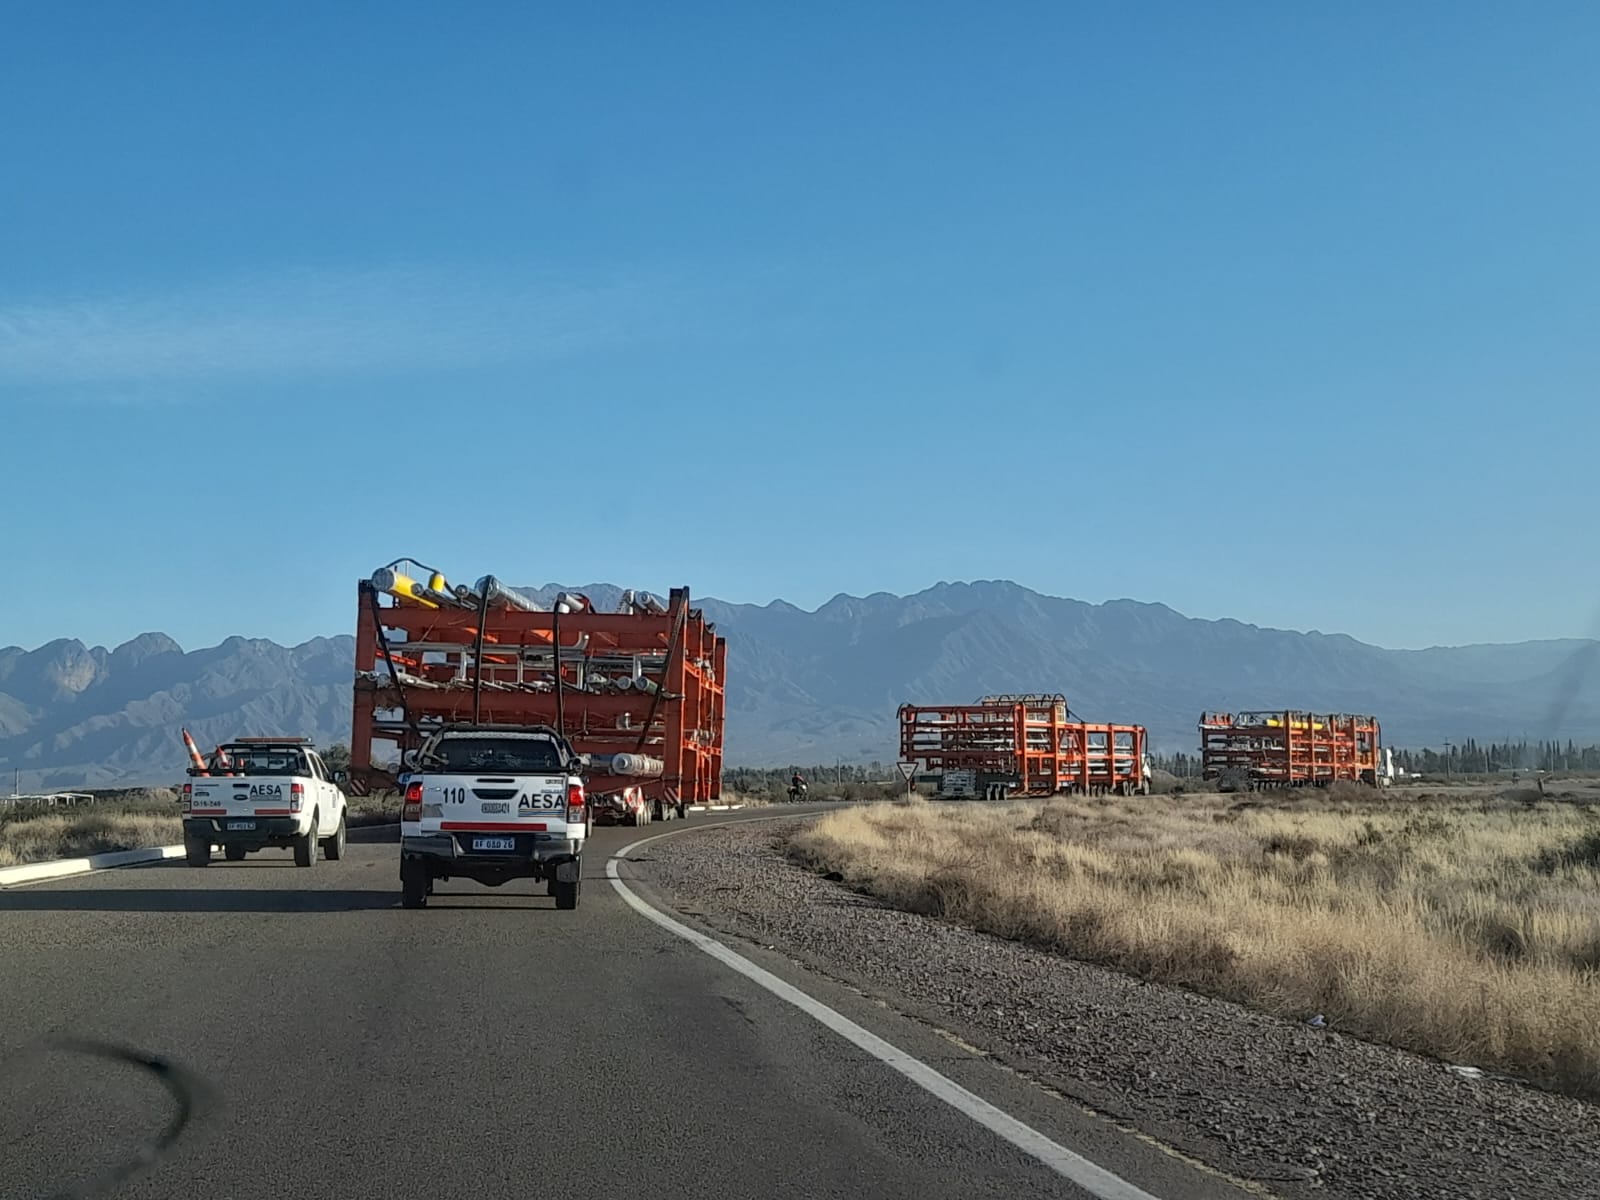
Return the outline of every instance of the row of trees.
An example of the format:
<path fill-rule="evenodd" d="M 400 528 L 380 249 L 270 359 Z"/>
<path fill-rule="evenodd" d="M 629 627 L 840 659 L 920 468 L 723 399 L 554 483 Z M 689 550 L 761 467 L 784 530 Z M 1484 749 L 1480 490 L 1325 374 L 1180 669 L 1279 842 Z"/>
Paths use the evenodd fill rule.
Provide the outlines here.
<path fill-rule="evenodd" d="M 1394 753 L 1396 765 L 1411 773 L 1435 774 L 1442 773 L 1490 773 L 1508 771 L 1600 771 L 1600 745 L 1579 746 L 1570 739 L 1564 743 L 1557 740 L 1537 741 L 1526 740 L 1480 743 L 1476 739 L 1467 738 L 1458 743 L 1446 743 L 1441 749 L 1399 750 Z"/>

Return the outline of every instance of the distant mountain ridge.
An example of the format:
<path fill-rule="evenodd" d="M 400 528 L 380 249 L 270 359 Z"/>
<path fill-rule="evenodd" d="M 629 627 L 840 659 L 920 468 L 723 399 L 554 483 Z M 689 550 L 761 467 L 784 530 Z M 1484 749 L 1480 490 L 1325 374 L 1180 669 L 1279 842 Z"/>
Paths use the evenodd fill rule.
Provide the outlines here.
<path fill-rule="evenodd" d="M 728 759 L 731 765 L 890 759 L 895 755 L 895 711 L 900 703 L 963 702 L 996 691 L 1061 691 L 1084 719 L 1142 722 L 1159 749 L 1192 749 L 1200 710 L 1295 707 L 1375 713 L 1392 745 L 1438 744 L 1447 738 L 1520 736 L 1594 739 L 1600 710 L 1600 643 L 1574 639 L 1405 651 L 1385 650 L 1340 634 L 1302 633 L 1184 616 L 1165 605 L 1122 600 L 1096 604 L 1042 595 L 1012 582 L 941 583 L 914 595 L 837 596 L 812 613 L 779 600 L 763 606 L 696 600 L 730 641 Z M 0 792 L 20 767 L 24 788 L 110 786 L 174 781 L 184 765 L 177 729 L 185 723 L 203 745 L 251 732 L 303 732 L 325 745 L 348 737 L 353 638 L 319 638 L 293 648 L 239 636 L 189 653 L 164 634 L 148 633 L 111 650 L 63 638 L 32 650 L 0 648 Z M 586 592 L 603 608 L 614 608 L 622 589 L 598 585 L 518 589 L 547 602 L 561 589 Z"/>

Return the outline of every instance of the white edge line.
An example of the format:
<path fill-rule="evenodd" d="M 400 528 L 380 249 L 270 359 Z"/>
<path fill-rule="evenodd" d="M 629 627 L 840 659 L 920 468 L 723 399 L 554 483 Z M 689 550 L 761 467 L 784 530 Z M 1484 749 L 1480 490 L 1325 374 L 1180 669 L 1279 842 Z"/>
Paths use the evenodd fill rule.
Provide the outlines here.
<path fill-rule="evenodd" d="M 671 918 L 644 901 L 623 882 L 617 865 L 651 838 L 639 840 L 614 853 L 605 866 L 607 877 L 622 899 L 637 912 L 793 1006 L 941 1100 L 1076 1185 L 1102 1200 L 1158 1200 L 1152 1195 L 1058 1143 L 809 995 L 733 951 L 722 943 Z"/>

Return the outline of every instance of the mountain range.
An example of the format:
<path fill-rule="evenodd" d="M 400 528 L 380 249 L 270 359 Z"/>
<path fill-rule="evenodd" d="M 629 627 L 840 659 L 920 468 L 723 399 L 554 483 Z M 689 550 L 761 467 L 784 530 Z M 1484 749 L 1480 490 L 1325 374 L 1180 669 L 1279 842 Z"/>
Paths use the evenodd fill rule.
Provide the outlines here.
<path fill-rule="evenodd" d="M 1284 631 L 1227 620 L 1190 619 L 1164 605 L 1123 600 L 1097 604 L 1046 596 L 1007 581 L 940 584 L 913 595 L 838 596 L 813 612 L 779 601 L 762 606 L 696 600 L 729 641 L 727 762 L 739 766 L 893 759 L 896 709 L 901 703 L 966 702 L 991 692 L 1062 692 L 1082 719 L 1144 723 L 1157 750 L 1193 749 L 1201 709 L 1284 708 L 1368 712 L 1380 717 L 1388 744 L 1416 746 L 1471 736 L 1594 739 L 1600 711 L 1600 643 L 1574 639 L 1401 651 L 1379 648 L 1343 635 Z M 185 763 L 178 731 L 185 724 L 203 746 L 248 733 L 303 733 L 326 745 L 348 738 L 353 638 L 321 637 L 292 648 L 242 636 L 187 653 L 170 636 L 150 632 L 111 650 L 63 638 L 32 650 L 0 648 L 0 783 L 18 770 L 23 789 L 127 786 L 174 781 Z M 603 608 L 613 607 L 621 589 L 595 584 L 582 588 Z M 520 589 L 548 601 L 562 587 Z"/>

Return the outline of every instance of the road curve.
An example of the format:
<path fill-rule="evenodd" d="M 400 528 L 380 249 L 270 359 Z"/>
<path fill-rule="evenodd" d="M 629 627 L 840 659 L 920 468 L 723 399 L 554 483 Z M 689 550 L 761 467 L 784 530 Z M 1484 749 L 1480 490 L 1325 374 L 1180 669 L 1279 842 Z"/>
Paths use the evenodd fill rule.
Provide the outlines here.
<path fill-rule="evenodd" d="M 494 890 L 452 881 L 420 913 L 399 908 L 393 841 L 351 845 L 346 860 L 299 870 L 275 851 L 199 870 L 168 862 L 0 891 L 0 1147 L 8 1195 L 42 1195 L 116 1163 L 168 1118 L 171 1102 L 128 1071 L 57 1051 L 35 1059 L 16 1056 L 52 1033 L 102 1038 L 154 1051 L 187 1065 L 208 1081 L 219 1103 L 151 1169 L 116 1194 L 160 1199 L 407 1196 L 718 1197 L 1086 1197 L 1092 1194 L 770 989 L 631 908 L 606 880 L 606 861 L 641 830 L 596 830 L 579 911 L 561 914 L 529 883 Z M 737 947 L 739 955 L 1013 1119 L 1161 1200 L 1242 1195 L 1214 1176 L 1047 1095 L 935 1034 L 808 974 L 759 947 Z M 644 836 L 764 816 L 759 812 L 704 815 L 642 831 Z M 617 873 L 649 902 L 648 863 L 633 861 Z"/>

